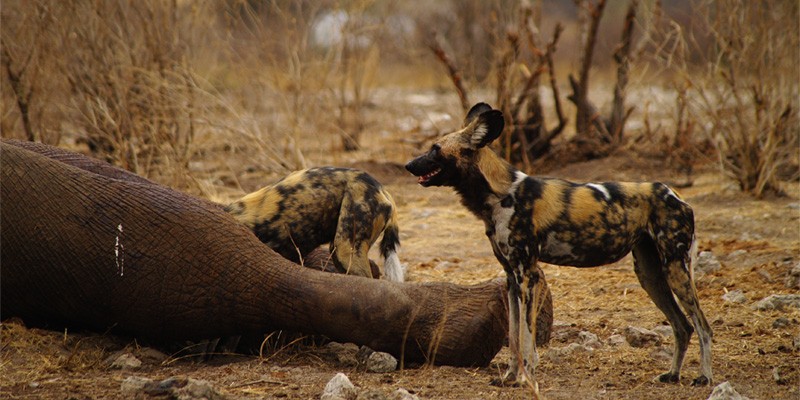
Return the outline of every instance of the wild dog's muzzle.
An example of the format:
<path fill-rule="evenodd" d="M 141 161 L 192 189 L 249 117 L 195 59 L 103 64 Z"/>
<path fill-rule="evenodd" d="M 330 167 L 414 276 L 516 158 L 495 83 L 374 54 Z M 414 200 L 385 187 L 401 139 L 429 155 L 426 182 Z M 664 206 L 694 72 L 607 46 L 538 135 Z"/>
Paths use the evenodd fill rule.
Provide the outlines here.
<path fill-rule="evenodd" d="M 432 184 L 432 179 L 436 177 L 442 170 L 441 166 L 427 155 L 418 157 L 406 164 L 405 168 L 411 173 L 418 178 L 418 183 L 423 186 L 428 186 Z"/>

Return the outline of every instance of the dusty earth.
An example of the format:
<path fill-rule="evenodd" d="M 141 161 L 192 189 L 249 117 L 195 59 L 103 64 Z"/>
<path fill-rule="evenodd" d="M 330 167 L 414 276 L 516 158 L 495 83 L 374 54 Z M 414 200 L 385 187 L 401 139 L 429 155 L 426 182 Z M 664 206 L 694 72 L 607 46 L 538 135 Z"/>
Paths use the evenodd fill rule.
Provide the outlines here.
<path fill-rule="evenodd" d="M 372 373 L 336 362 L 320 340 L 269 340 L 261 355 L 220 355 L 207 362 L 185 357 L 152 355 L 134 339 L 99 333 L 42 330 L 24 327 L 24 321 L 8 320 L 1 323 L 0 394 L 1 398 L 42 398 L 65 399 L 126 398 L 120 388 L 126 377 L 135 376 L 161 380 L 175 375 L 205 380 L 229 398 L 319 398 L 327 382 L 338 372 L 344 372 L 361 391 L 362 398 L 385 399 L 400 387 L 423 399 L 520 399 L 532 397 L 530 389 L 494 387 L 488 383 L 503 372 L 509 355 L 504 347 L 488 368 L 459 368 L 436 366 L 412 366 L 390 373 Z M 759 311 L 752 306 L 770 294 L 798 294 L 797 287 L 786 287 L 790 272 L 800 261 L 800 192 L 797 183 L 787 183 L 788 197 L 757 200 L 743 194 L 710 164 L 696 172 L 693 185 L 679 191 L 695 209 L 700 250 L 712 251 L 722 268 L 696 278 L 701 303 L 714 329 L 713 362 L 715 384 L 729 381 L 740 394 L 755 399 L 800 399 L 800 308 Z M 691 379 L 699 373 L 698 343 L 693 336 L 679 385 L 654 384 L 653 377 L 669 368 L 672 336 L 660 344 L 635 349 L 626 343 L 611 345 L 609 338 L 631 326 L 652 329 L 667 323 L 639 286 L 629 257 L 604 268 L 582 269 L 544 265 L 553 296 L 556 325 L 550 345 L 539 350 L 542 358 L 536 374 L 542 396 L 551 399 L 706 399 L 713 387 L 691 387 Z M 306 155 L 316 165 L 331 164 L 358 167 L 369 171 L 390 188 L 399 207 L 403 262 L 407 264 L 409 281 L 447 281 L 466 284 L 492 279 L 502 274 L 483 232 L 483 225 L 463 208 L 449 188 L 422 188 L 401 167 L 417 150 L 413 143 L 427 134 L 416 126 L 397 128 L 404 134 L 364 136 L 362 149 L 354 153 L 330 152 L 336 140 L 318 142 Z M 643 180 L 682 181 L 663 161 L 648 160 L 628 150 L 606 159 L 575 164 L 548 171 L 547 175 L 582 180 Z M 276 179 L 276 174 L 232 172 L 211 162 L 197 165 L 198 178 L 226 182 L 221 175 L 237 173 L 238 186 L 220 184 L 213 197 L 226 201 Z M 558 350 L 578 341 L 581 330 L 596 334 L 602 344 L 591 350 L 560 354 Z M 108 358 L 121 350 L 136 354 L 144 364 L 133 370 L 111 369 Z M 722 295 L 740 289 L 747 299 L 742 303 L 724 302 Z M 436 120 L 435 129 L 454 129 L 458 118 Z"/>

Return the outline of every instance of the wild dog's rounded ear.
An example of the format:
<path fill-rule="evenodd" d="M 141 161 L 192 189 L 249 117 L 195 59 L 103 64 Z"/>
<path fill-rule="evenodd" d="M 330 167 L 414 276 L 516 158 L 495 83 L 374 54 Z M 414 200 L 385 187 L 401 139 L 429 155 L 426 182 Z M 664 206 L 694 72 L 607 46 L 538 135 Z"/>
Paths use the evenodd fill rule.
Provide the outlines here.
<path fill-rule="evenodd" d="M 474 105 L 468 112 L 465 118 L 463 125 L 464 127 L 468 126 L 471 122 L 481 114 L 488 111 L 492 111 L 492 107 L 485 103 L 481 102 Z"/>
<path fill-rule="evenodd" d="M 499 110 L 490 110 L 480 114 L 471 134 L 471 144 L 477 148 L 483 147 L 497 139 L 504 129 L 504 120 L 503 113 Z"/>

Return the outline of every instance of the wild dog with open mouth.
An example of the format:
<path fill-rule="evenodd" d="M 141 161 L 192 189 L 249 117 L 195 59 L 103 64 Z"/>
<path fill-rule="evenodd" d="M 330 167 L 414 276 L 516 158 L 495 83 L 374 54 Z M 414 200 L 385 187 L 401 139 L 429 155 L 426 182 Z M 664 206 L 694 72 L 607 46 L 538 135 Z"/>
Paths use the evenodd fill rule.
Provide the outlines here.
<path fill-rule="evenodd" d="M 504 127 L 503 113 L 480 102 L 468 112 L 463 129 L 443 136 L 423 155 L 409 162 L 405 168 L 419 179 L 421 186 L 451 186 L 461 196 L 462 204 L 483 221 L 495 255 L 503 266 L 508 279 L 510 367 L 502 379 L 505 384 L 534 384 L 534 373 L 538 358 L 535 345 L 535 306 L 539 297 L 537 262 L 580 267 L 593 267 L 616 262 L 632 251 L 636 274 L 643 288 L 672 325 L 675 341 L 671 369 L 656 378 L 662 382 L 679 382 L 681 367 L 693 329 L 678 304 L 690 316 L 700 341 L 701 375 L 692 382 L 696 385 L 710 384 L 712 380 L 710 343 L 712 332 L 699 304 L 693 279 L 693 261 L 696 251 L 693 210 L 664 184 L 615 182 L 579 184 L 563 180 L 528 176 L 501 159 L 487 145 L 499 137 Z"/>
<path fill-rule="evenodd" d="M 373 277 L 368 256 L 369 249 L 381 234 L 380 252 L 384 260 L 384 275 L 387 280 L 403 282 L 405 273 L 397 255 L 399 248 L 399 231 L 394 200 L 378 181 L 364 171 L 344 168 L 322 167 L 297 171 L 287 176 L 275 184 L 249 194 L 225 207 L 226 211 L 252 230 L 259 239 L 284 257 L 296 262 L 322 244 L 329 243 L 334 265 L 341 271 L 360 276 Z"/>

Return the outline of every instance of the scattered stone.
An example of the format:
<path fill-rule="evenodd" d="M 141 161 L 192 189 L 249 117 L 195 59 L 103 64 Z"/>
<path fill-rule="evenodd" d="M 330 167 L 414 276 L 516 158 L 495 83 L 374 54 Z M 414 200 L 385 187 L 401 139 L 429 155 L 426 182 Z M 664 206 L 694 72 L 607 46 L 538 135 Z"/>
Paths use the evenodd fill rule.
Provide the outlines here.
<path fill-rule="evenodd" d="M 129 398 L 140 399 L 155 397 L 165 397 L 180 400 L 223 400 L 228 398 L 214 389 L 208 381 L 183 377 L 171 377 L 159 382 L 146 378 L 131 376 L 122 381 L 121 390 L 124 395 Z"/>
<path fill-rule="evenodd" d="M 148 385 L 153 385 L 154 381 L 151 379 L 142 377 L 134 376 L 129 376 L 122 382 L 121 387 L 121 391 L 124 396 L 129 398 L 144 397 L 144 388 Z"/>
<path fill-rule="evenodd" d="M 366 363 L 366 368 L 368 372 L 383 373 L 390 372 L 394 371 L 397 367 L 398 363 L 397 359 L 393 356 L 387 353 L 383 352 L 373 352 L 369 357 Z"/>
<path fill-rule="evenodd" d="M 628 326 L 624 333 L 627 343 L 633 347 L 639 347 L 660 346 L 663 338 L 657 333 L 647 329 L 638 327 Z"/>
<path fill-rule="evenodd" d="M 711 394 L 707 400 L 749 400 L 749 398 L 743 396 L 736 391 L 728 381 L 725 381 L 714 388 Z"/>
<path fill-rule="evenodd" d="M 721 264 L 716 257 L 711 251 L 701 251 L 698 255 L 695 265 L 695 272 L 700 276 L 710 273 L 715 272 L 721 269 Z"/>
<path fill-rule="evenodd" d="M 798 262 L 791 270 L 788 275 L 785 282 L 786 287 L 794 289 L 800 289 L 800 262 Z"/>
<path fill-rule="evenodd" d="M 356 388 L 345 374 L 341 373 L 337 373 L 326 385 L 324 390 L 319 400 L 355 400 L 358 394 L 358 392 Z"/>
<path fill-rule="evenodd" d="M 394 391 L 390 397 L 389 396 L 390 400 L 419 400 L 419 397 L 415 394 L 410 393 L 406 389 L 402 388 L 398 388 L 398 389 Z"/>
<path fill-rule="evenodd" d="M 766 310 L 782 310 L 786 307 L 800 308 L 800 294 L 773 294 L 757 302 L 752 308 L 763 311 Z"/>
<path fill-rule="evenodd" d="M 375 351 L 367 346 L 361 346 L 358 350 L 356 354 L 356 358 L 358 365 L 362 366 L 366 366 L 367 362 L 369 358 Z"/>
<path fill-rule="evenodd" d="M 787 208 L 795 210 L 800 210 L 800 202 L 792 202 L 787 205 Z"/>
<path fill-rule="evenodd" d="M 169 357 L 168 355 L 160 351 L 150 347 L 142 347 L 136 351 L 137 358 L 139 358 L 143 363 L 148 364 L 160 364 L 167 360 Z"/>
<path fill-rule="evenodd" d="M 789 319 L 788 319 L 784 317 L 780 317 L 774 320 L 772 325 L 773 329 L 778 329 L 783 328 L 789 325 L 790 323 Z"/>
<path fill-rule="evenodd" d="M 627 342 L 625 336 L 618 334 L 613 334 L 615 335 L 611 335 L 607 340 L 607 343 L 611 346 L 619 346 Z"/>
<path fill-rule="evenodd" d="M 772 283 L 773 281 L 772 275 L 765 269 L 759 269 L 757 272 L 764 282 L 768 283 Z"/>
<path fill-rule="evenodd" d="M 119 353 L 111 356 L 107 361 L 110 361 L 110 367 L 113 369 L 130 370 L 134 370 L 139 368 L 142 364 L 141 360 L 140 360 L 130 353 Z"/>
<path fill-rule="evenodd" d="M 373 389 L 368 389 L 359 392 L 355 400 L 388 400 L 388 397 L 381 391 Z"/>
<path fill-rule="evenodd" d="M 553 340 L 564 343 L 573 342 L 578 339 L 580 330 L 573 324 L 562 321 L 555 320 L 553 324 L 551 336 Z"/>
<path fill-rule="evenodd" d="M 738 304 L 744 303 L 748 300 L 741 289 L 734 289 L 736 290 L 729 291 L 721 296 L 724 301 L 726 302 Z"/>
<path fill-rule="evenodd" d="M 596 334 L 586 331 L 581 331 L 578 335 L 579 343 L 589 348 L 596 349 L 602 347 L 602 342 L 598 338 Z"/>
<path fill-rule="evenodd" d="M 662 361 L 668 361 L 672 360 L 673 354 L 672 347 L 659 346 L 655 348 L 650 352 L 650 357 L 655 360 Z"/>
<path fill-rule="evenodd" d="M 357 356 L 359 349 L 357 345 L 350 343 L 346 343 L 344 344 L 336 342 L 331 342 L 324 346 L 331 357 L 342 367 L 354 367 L 358 365 L 358 360 Z"/>
<path fill-rule="evenodd" d="M 671 326 L 669 325 L 659 325 L 655 327 L 654 327 L 652 331 L 657 333 L 662 336 L 662 337 L 667 338 L 673 337 L 673 330 Z"/>
<path fill-rule="evenodd" d="M 591 353 L 594 351 L 593 349 L 577 343 L 572 343 L 568 345 L 560 348 L 552 347 L 548 350 L 546 354 L 549 359 L 554 362 L 557 363 L 563 362 L 565 358 L 575 353 Z"/>

